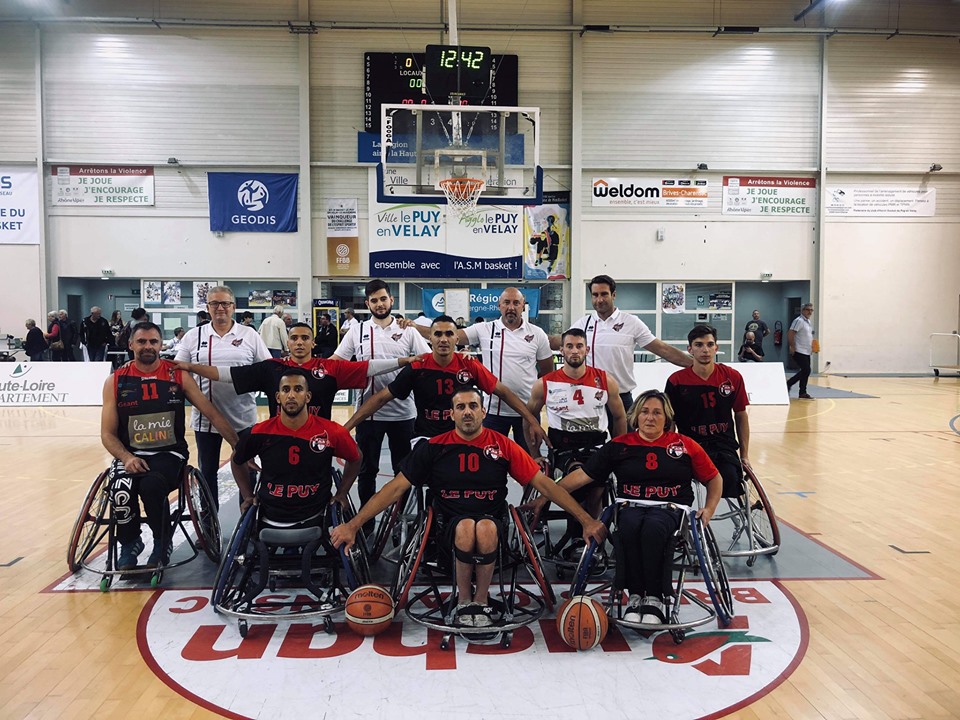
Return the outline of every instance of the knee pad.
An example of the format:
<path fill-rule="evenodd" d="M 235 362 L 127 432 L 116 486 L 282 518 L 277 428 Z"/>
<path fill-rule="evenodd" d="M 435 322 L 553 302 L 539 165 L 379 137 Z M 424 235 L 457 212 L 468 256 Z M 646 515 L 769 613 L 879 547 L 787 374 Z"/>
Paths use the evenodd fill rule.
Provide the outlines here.
<path fill-rule="evenodd" d="M 499 547 L 488 553 L 479 553 L 466 551 L 454 546 L 454 552 L 456 559 L 466 564 L 479 565 L 484 565 L 492 563 L 496 561 L 499 555 Z"/>

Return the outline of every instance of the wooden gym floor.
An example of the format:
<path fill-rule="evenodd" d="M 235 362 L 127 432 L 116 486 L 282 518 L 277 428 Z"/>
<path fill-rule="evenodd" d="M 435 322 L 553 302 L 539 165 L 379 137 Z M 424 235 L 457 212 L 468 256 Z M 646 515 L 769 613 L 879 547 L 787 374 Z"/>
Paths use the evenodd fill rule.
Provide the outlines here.
<path fill-rule="evenodd" d="M 810 625 L 809 646 L 798 668 L 779 687 L 729 717 L 794 719 L 809 718 L 960 718 L 960 565 L 956 516 L 960 500 L 960 381 L 956 378 L 818 378 L 816 384 L 876 397 L 792 401 L 790 406 L 752 407 L 752 460 L 782 518 L 879 576 L 877 580 L 784 581 L 804 610 Z M 156 676 L 142 659 L 135 637 L 137 618 L 152 592 L 41 593 L 64 573 L 68 534 L 89 485 L 109 459 L 99 442 L 98 408 L 0 409 L 0 477 L 4 505 L 0 518 L 0 718 L 196 718 L 216 716 L 176 693 Z"/>

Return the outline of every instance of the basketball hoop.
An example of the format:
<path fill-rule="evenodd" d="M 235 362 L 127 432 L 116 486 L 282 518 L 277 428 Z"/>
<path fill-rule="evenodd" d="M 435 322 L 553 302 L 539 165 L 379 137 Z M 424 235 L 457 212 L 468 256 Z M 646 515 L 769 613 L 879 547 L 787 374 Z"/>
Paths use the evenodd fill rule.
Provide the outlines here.
<path fill-rule="evenodd" d="M 484 188 L 485 183 L 482 179 L 466 178 L 447 178 L 439 181 L 439 185 L 447 199 L 448 206 L 461 222 L 465 219 L 476 215 L 478 200 Z"/>

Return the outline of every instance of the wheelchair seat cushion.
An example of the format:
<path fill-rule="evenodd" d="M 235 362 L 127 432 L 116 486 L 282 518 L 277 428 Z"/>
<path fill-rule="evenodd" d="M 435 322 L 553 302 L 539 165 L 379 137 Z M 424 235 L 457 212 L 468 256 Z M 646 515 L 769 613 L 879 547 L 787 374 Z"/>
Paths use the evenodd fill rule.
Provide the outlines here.
<path fill-rule="evenodd" d="M 323 530 L 319 527 L 297 528 L 277 528 L 265 527 L 260 530 L 259 535 L 260 540 L 268 544 L 283 546 L 300 546 L 319 539 L 322 535 Z"/>

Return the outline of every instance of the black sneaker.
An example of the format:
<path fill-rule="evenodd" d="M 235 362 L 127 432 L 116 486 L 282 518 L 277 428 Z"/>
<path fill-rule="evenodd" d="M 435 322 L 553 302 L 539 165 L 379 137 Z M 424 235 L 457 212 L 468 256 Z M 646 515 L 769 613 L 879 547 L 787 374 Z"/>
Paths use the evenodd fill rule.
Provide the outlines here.
<path fill-rule="evenodd" d="M 145 546 L 142 540 L 138 539 L 133 542 L 120 544 L 120 552 L 117 561 L 117 570 L 124 571 L 131 570 L 137 567 L 139 554 L 143 551 Z"/>
<path fill-rule="evenodd" d="M 166 566 L 169 564 L 172 551 L 172 541 L 168 541 L 162 551 L 158 544 L 155 543 L 147 562 L 147 567 L 157 567 L 161 565 Z"/>

